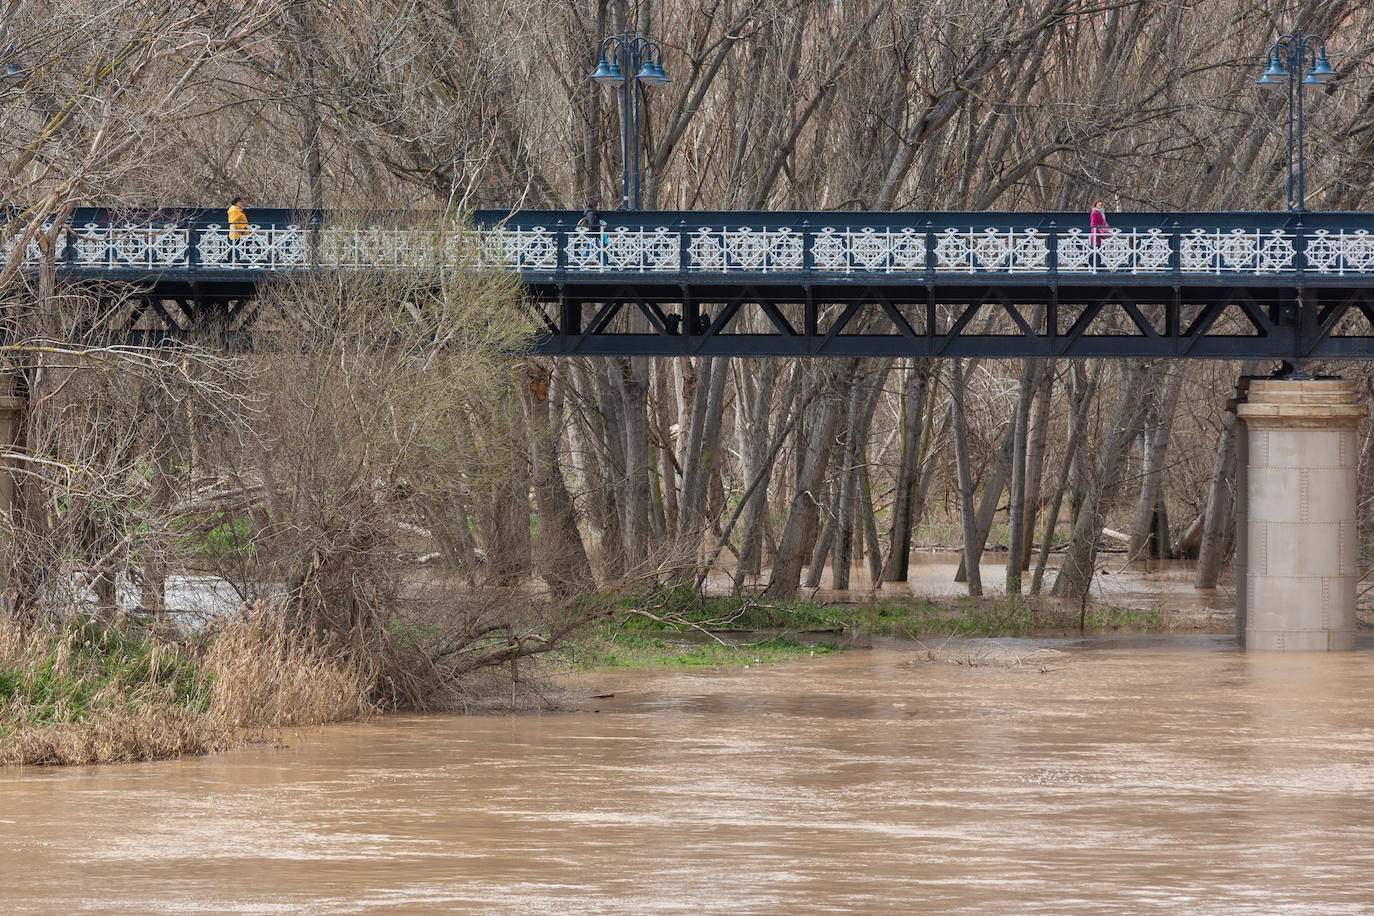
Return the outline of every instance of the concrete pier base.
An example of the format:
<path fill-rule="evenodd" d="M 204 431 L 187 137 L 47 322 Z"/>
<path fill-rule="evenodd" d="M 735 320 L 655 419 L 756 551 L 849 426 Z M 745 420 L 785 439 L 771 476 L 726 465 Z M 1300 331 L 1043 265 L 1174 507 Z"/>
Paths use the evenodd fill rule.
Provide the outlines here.
<path fill-rule="evenodd" d="M 1297 380 L 1252 379 L 1236 411 L 1245 428 L 1242 462 L 1244 511 L 1239 513 L 1238 618 L 1242 646 L 1253 651 L 1349 650 L 1355 647 L 1357 567 L 1357 426 L 1367 412 L 1354 381 L 1341 379 Z"/>

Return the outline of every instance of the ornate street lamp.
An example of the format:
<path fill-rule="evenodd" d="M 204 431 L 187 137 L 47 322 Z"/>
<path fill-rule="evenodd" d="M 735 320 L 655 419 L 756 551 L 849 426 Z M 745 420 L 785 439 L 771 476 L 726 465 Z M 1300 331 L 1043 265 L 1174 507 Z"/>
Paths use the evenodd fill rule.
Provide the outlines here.
<path fill-rule="evenodd" d="M 1336 73 L 1329 64 L 1324 39 L 1314 35 L 1305 35 L 1299 27 L 1291 33 L 1280 36 L 1267 52 L 1267 65 L 1263 74 L 1256 82 L 1263 86 L 1276 86 L 1288 83 L 1288 115 L 1287 209 L 1305 211 L 1303 86 L 1308 85 L 1324 85 L 1335 78 Z"/>
<path fill-rule="evenodd" d="M 640 210 L 639 96 L 635 83 L 643 83 L 650 86 L 664 85 L 671 81 L 662 68 L 662 49 L 658 42 L 643 36 L 631 36 L 627 29 L 622 36 L 608 36 L 602 43 L 599 63 L 589 78 L 595 82 L 621 86 L 622 96 L 621 132 L 622 136 L 622 209 Z"/>

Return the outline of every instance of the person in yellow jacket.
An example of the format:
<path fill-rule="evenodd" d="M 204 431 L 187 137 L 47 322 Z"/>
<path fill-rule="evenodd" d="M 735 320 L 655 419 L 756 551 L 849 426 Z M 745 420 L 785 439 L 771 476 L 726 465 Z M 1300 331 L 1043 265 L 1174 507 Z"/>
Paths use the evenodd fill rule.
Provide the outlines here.
<path fill-rule="evenodd" d="M 242 207 L 242 197 L 235 197 L 228 208 L 227 215 L 229 227 L 229 236 L 232 241 L 248 236 L 248 219 L 246 213 Z"/>

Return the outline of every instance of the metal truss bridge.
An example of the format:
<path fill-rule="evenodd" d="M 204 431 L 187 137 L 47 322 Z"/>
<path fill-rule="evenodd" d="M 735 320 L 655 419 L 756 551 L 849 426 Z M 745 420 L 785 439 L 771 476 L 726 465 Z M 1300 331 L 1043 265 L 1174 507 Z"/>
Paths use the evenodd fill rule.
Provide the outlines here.
<path fill-rule="evenodd" d="M 129 213 L 82 209 L 55 234 L 58 277 L 122 297 L 110 330 L 180 338 L 206 329 L 247 335 L 264 325 L 253 299 L 264 283 L 305 271 L 488 267 L 519 273 L 541 325 L 537 351 L 547 355 L 628 356 L 906 356 L 1191 358 L 1304 360 L 1374 358 L 1374 213 L 1232 213 L 1111 214 L 1111 233 L 1094 239 L 1082 213 L 832 212 L 609 212 L 601 231 L 590 231 L 569 211 L 478 211 L 466 227 L 421 223 L 413 213 L 367 220 L 355 215 L 250 209 L 251 225 L 243 237 L 232 239 L 220 209 Z"/>

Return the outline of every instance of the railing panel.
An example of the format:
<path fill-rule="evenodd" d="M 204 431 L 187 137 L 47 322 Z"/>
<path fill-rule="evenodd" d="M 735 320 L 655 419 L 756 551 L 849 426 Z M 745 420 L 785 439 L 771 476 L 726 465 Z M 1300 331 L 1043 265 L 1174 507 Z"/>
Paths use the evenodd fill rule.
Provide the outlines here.
<path fill-rule="evenodd" d="M 846 272 L 896 273 L 925 271 L 927 256 L 925 234 L 912 229 L 888 230 L 866 227 L 855 231 L 827 227 L 810 237 L 814 269 L 823 272 Z"/>
<path fill-rule="evenodd" d="M 231 238 L 229 228 L 212 224 L 201 231 L 198 244 L 200 266 L 212 270 L 286 270 L 305 266 L 308 262 L 307 230 L 294 226 L 278 227 L 248 226 L 238 238 Z"/>
<path fill-rule="evenodd" d="M 1179 246 L 1180 270 L 1185 273 L 1279 273 L 1295 270 L 1295 234 L 1276 229 L 1271 231 L 1234 229 L 1228 232 L 1217 230 L 1194 229 L 1180 236 Z"/>
<path fill-rule="evenodd" d="M 732 230 L 702 227 L 693 234 L 688 246 L 689 268 L 706 272 L 746 271 L 763 273 L 774 272 L 801 272 L 804 267 L 804 239 L 801 233 L 786 228 L 774 230 L 755 230 L 747 226 Z"/>
<path fill-rule="evenodd" d="M 1319 230 L 1307 237 L 1306 264 L 1308 269 L 1324 274 L 1333 273 L 1338 275 L 1374 273 L 1374 236 L 1364 229 L 1355 232 Z"/>
<path fill-rule="evenodd" d="M 126 224 L 117 226 L 88 223 L 84 226 L 71 228 L 68 233 L 74 252 L 74 263 L 79 267 L 91 269 L 145 268 L 151 270 L 182 268 L 188 265 L 189 231 L 184 227 L 173 225 Z M 31 244 L 30 256 L 37 257 L 37 247 Z M 65 246 L 59 256 L 65 255 Z"/>
<path fill-rule="evenodd" d="M 938 241 L 935 246 L 936 270 L 954 272 L 1005 272 L 1046 271 L 1048 262 L 1048 250 L 1047 236 L 1036 230 L 1006 230 L 990 227 L 982 230 L 949 228 L 937 234 Z"/>
<path fill-rule="evenodd" d="M 1168 270 L 1172 251 L 1170 237 L 1156 228 L 1142 232 L 1114 229 L 1097 235 L 1075 228 L 1058 236 L 1058 270 L 1067 273 L 1156 273 Z"/>
<path fill-rule="evenodd" d="M 678 234 L 663 227 L 639 230 L 622 227 L 610 230 L 593 231 L 579 226 L 575 231 L 568 233 L 565 248 L 568 270 L 573 271 L 603 272 L 608 271 L 661 272 L 678 270 L 681 240 Z M 556 265 L 556 248 L 551 263 Z"/>
<path fill-rule="evenodd" d="M 526 229 L 497 228 L 478 232 L 484 266 L 501 267 L 514 270 L 551 271 L 557 267 L 558 247 L 556 237 L 542 225 Z M 462 235 L 454 234 L 445 246 L 445 263 L 455 263 L 461 255 Z"/>

